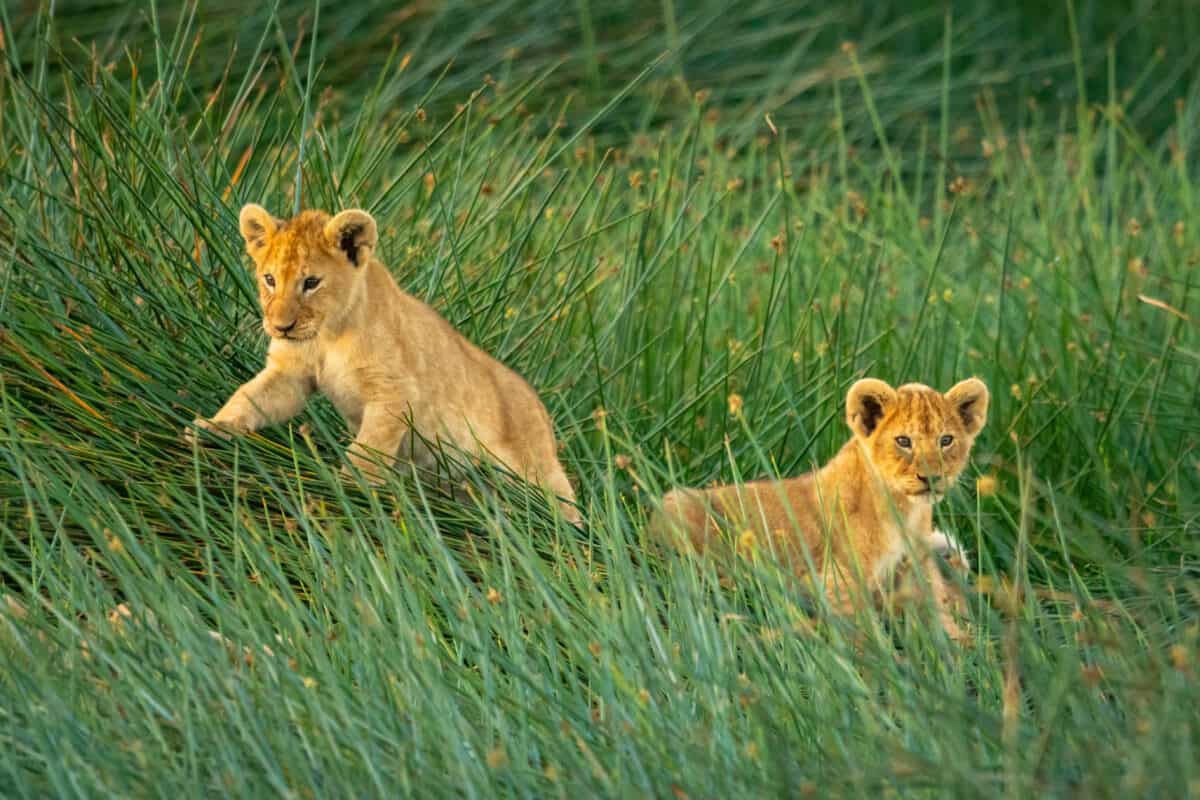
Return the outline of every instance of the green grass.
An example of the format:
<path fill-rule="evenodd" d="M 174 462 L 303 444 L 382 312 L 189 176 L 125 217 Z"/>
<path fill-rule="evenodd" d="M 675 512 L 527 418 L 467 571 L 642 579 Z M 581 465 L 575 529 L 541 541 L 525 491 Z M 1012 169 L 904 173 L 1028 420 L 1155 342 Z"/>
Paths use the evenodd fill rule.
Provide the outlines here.
<path fill-rule="evenodd" d="M 0 105 L 0 753 L 0 792 L 7 796 L 81 795 L 786 796 L 1193 796 L 1200 792 L 1200 450 L 1200 215 L 1196 204 L 1199 24 L 1185 3 L 957 4 L 952 18 L 938 4 L 576 3 L 313 5 L 286 0 L 252 9 L 224 1 L 184 7 L 4 4 Z M 532 382 L 554 416 L 588 524 L 579 532 L 553 521 L 540 500 L 494 475 L 471 473 L 479 503 L 451 501 L 437 484 L 400 474 L 374 491 L 336 479 L 348 433 L 328 403 L 316 402 L 295 422 L 233 444 L 194 449 L 178 436 L 194 414 L 211 414 L 259 365 L 265 348 L 235 213 L 248 200 L 286 215 L 296 206 L 366 206 L 380 220 L 382 257 L 403 285 Z M 654 495 L 673 485 L 806 471 L 845 440 L 843 393 L 861 375 L 947 386 L 974 373 L 993 389 L 992 413 L 962 484 L 936 514 L 971 550 L 975 648 L 955 649 L 924 614 L 830 620 L 795 597 L 768 564 L 739 563 L 722 583 L 711 565 L 655 551 L 642 532 Z"/>

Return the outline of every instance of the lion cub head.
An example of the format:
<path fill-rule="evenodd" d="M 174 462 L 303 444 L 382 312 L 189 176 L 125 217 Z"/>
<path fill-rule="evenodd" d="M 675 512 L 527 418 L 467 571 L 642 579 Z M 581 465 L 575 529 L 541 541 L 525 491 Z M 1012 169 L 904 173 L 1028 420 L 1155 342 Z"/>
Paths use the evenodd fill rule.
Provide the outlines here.
<path fill-rule="evenodd" d="M 893 492 L 914 498 L 927 498 L 931 503 L 940 500 L 957 479 L 966 463 L 975 438 L 985 424 L 989 400 L 989 391 L 982 381 L 972 378 L 962 381 L 943 394 L 922 384 L 907 384 L 895 389 L 881 380 L 863 379 L 853 385 L 847 394 L 847 422 L 878 473 Z"/>
<path fill-rule="evenodd" d="M 377 243 L 377 227 L 374 219 L 365 211 L 354 209 L 343 211 L 332 217 L 323 211 L 306 211 L 289 220 L 276 219 L 258 204 L 248 204 L 241 209 L 239 221 L 247 251 L 255 263 L 264 330 L 275 339 L 302 340 L 313 338 L 324 325 L 338 322 L 351 305 Z"/>

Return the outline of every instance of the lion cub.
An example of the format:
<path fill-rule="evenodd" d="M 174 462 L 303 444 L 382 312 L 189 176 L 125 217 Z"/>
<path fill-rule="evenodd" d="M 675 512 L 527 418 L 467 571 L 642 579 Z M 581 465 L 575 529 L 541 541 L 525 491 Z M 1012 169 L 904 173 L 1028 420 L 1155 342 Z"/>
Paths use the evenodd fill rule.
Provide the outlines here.
<path fill-rule="evenodd" d="M 314 391 L 326 394 L 356 434 L 347 458 L 372 481 L 381 478 L 374 455 L 389 463 L 398 455 L 429 466 L 434 456 L 420 439 L 447 442 L 473 455 L 487 457 L 559 496 L 565 518 L 578 521 L 573 490 L 558 459 L 551 419 L 536 393 L 522 378 L 465 339 L 429 306 L 401 290 L 384 265 L 374 257 L 378 232 L 375 220 L 363 210 L 345 210 L 332 217 L 323 211 L 306 211 L 288 221 L 276 219 L 260 206 L 249 203 L 240 212 L 240 229 L 256 268 L 264 329 L 271 338 L 264 370 L 237 390 L 211 420 L 197 418 L 194 424 L 218 434 L 243 433 L 286 420 L 299 413 Z M 410 437 L 410 424 L 419 435 Z"/>
<path fill-rule="evenodd" d="M 741 546 L 754 542 L 786 562 L 798 575 L 819 574 L 832 607 L 843 613 L 853 609 L 861 587 L 871 594 L 885 590 L 893 569 L 910 552 L 930 587 L 945 631 L 956 640 L 965 638 L 952 614 L 958 596 L 944 580 L 935 561 L 934 551 L 948 549 L 951 539 L 932 528 L 932 507 L 954 483 L 965 465 L 975 438 L 986 422 L 990 393 L 979 379 L 964 380 L 943 394 L 921 384 L 908 384 L 895 389 L 879 379 L 863 379 L 853 385 L 846 396 L 847 420 L 854 436 L 823 468 L 794 479 L 721 486 L 705 490 L 679 489 L 667 493 L 650 524 L 652 534 L 703 551 L 722 544 L 721 530 L 738 533 Z"/>

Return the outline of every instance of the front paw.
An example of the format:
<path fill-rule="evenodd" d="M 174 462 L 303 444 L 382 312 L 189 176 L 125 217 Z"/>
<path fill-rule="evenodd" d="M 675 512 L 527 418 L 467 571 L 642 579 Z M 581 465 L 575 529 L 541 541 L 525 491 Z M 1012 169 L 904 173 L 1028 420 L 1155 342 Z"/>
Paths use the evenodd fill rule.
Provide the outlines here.
<path fill-rule="evenodd" d="M 198 430 L 205 430 L 220 439 L 229 440 L 237 430 L 231 426 L 220 424 L 208 419 L 198 417 L 193 420 L 192 425 L 184 429 L 183 433 L 184 441 L 190 445 L 204 442 L 204 438 L 198 434 Z"/>

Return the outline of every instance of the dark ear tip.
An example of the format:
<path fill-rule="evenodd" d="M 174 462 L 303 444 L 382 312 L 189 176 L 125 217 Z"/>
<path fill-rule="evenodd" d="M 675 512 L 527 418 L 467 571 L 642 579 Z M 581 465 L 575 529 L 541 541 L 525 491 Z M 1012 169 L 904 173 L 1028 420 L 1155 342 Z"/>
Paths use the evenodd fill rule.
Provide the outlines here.
<path fill-rule="evenodd" d="M 886 407 L 895 397 L 895 390 L 886 382 L 872 378 L 865 378 L 854 382 L 847 394 L 847 421 L 853 431 L 864 436 L 870 436 L 878 426 L 879 422 L 886 413 Z"/>
<path fill-rule="evenodd" d="M 375 220 L 366 212 L 358 209 L 348 209 L 337 214 L 326 223 L 325 234 L 330 244 L 345 255 L 353 266 L 361 266 L 368 257 L 376 242 Z"/>
<path fill-rule="evenodd" d="M 358 258 L 359 254 L 359 249 L 356 243 L 356 238 L 359 228 L 353 225 L 346 225 L 340 230 L 338 241 L 338 247 L 346 256 L 353 266 L 359 266 Z"/>

